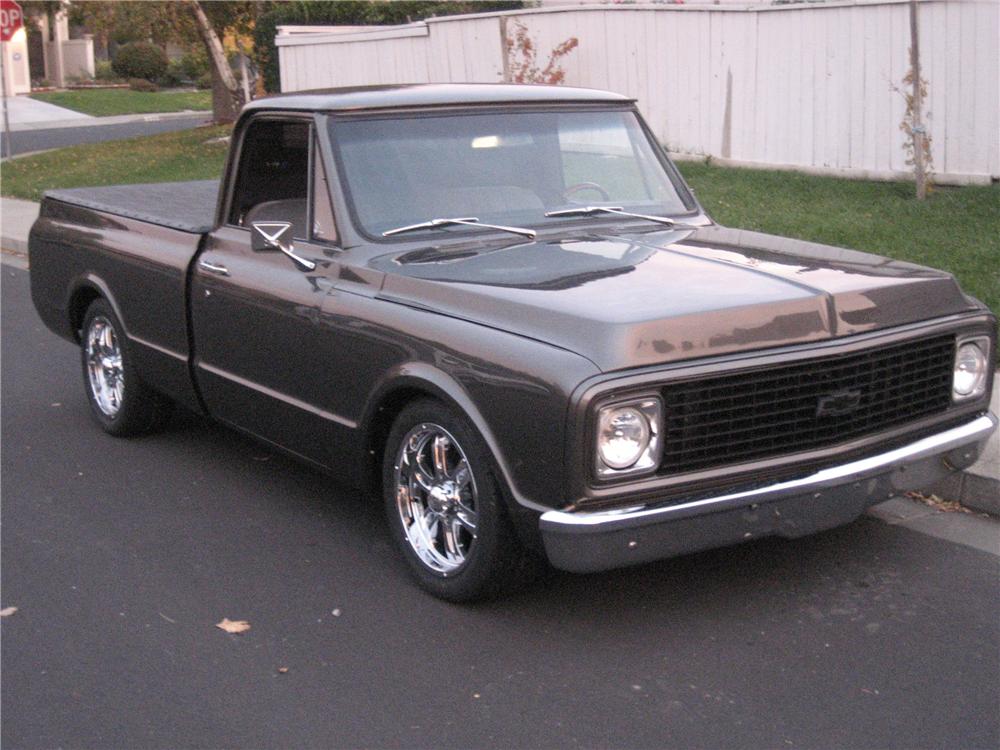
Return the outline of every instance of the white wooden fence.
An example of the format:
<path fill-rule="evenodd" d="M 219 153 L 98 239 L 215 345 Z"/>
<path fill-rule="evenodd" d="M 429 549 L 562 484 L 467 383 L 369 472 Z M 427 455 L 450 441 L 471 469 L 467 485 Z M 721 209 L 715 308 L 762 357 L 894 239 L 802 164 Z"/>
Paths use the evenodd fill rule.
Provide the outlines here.
<path fill-rule="evenodd" d="M 801 169 L 877 179 L 891 179 L 909 175 L 900 125 L 907 107 L 900 90 L 909 67 L 910 26 L 907 0 L 860 0 L 792 5 L 655 5 L 579 6 L 442 18 L 406 26 L 337 33 L 283 27 L 277 39 L 283 91 L 382 83 L 488 81 L 504 80 L 503 28 L 512 16 L 522 21 L 545 53 L 572 35 L 580 45 L 563 60 L 567 84 L 614 90 L 634 97 L 656 134 L 675 154 L 709 156 L 725 163 Z M 927 113 L 936 181 L 956 183 L 987 182 L 1000 176 L 1000 0 L 923 0 L 919 5 L 921 65 L 928 84 Z"/>

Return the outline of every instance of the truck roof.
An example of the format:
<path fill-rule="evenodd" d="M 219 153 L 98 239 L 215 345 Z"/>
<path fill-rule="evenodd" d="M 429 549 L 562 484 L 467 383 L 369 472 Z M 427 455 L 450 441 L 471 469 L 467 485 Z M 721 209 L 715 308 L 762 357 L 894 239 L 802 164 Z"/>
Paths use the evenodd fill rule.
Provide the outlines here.
<path fill-rule="evenodd" d="M 289 92 L 255 100 L 246 105 L 244 112 L 268 110 L 345 111 L 396 108 L 442 107 L 446 106 L 533 103 L 622 103 L 635 101 L 626 96 L 601 90 L 550 85 L 485 83 L 461 83 L 457 84 L 422 84 L 370 86 Z"/>

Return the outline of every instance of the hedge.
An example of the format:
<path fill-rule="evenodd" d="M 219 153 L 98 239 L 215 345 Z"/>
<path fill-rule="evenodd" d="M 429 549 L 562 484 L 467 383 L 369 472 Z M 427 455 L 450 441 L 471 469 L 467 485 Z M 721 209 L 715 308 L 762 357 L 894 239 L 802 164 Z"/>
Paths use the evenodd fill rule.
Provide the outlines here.
<path fill-rule="evenodd" d="M 153 81 L 163 76 L 167 69 L 168 63 L 166 54 L 160 47 L 148 42 L 135 42 L 119 47 L 112 62 L 112 69 L 119 77 L 127 79 L 142 79 Z"/>
<path fill-rule="evenodd" d="M 397 25 L 439 16 L 521 9 L 524 4 L 521 0 L 496 0 L 485 2 L 448 2 L 421 0 L 410 0 L 367 2 L 360 0 L 321 0 L 314 2 L 294 2 L 280 5 L 257 18 L 254 30 L 254 62 L 261 73 L 266 91 L 273 93 L 280 91 L 280 77 L 278 56 L 275 40 L 278 25 Z"/>

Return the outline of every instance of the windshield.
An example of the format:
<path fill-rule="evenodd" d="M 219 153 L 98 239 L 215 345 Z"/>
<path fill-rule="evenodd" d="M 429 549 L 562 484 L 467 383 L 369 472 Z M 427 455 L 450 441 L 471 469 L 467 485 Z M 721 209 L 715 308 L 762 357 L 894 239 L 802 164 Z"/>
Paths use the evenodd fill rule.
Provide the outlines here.
<path fill-rule="evenodd" d="M 632 111 L 589 111 L 585 112 L 516 112 L 345 120 L 331 123 L 331 133 L 346 177 L 348 197 L 356 220 L 367 235 L 378 238 L 386 230 L 447 217 L 475 217 L 483 222 L 518 226 L 551 224 L 558 221 L 582 221 L 588 217 L 545 218 L 545 212 L 581 206 L 614 206 L 643 214 L 662 215 L 685 213 L 688 209 Z M 458 225 L 446 230 L 437 225 L 428 231 L 468 231 L 469 227 Z M 608 214 L 599 218 L 621 221 L 621 217 Z"/>

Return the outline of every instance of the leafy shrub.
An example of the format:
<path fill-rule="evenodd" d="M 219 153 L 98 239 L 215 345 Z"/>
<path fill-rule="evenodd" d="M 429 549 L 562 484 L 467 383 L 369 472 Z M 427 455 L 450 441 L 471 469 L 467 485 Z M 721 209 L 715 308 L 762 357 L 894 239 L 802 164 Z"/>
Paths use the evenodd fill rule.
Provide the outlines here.
<path fill-rule="evenodd" d="M 198 77 L 196 81 L 196 85 L 199 90 L 204 90 L 211 89 L 213 85 L 213 78 L 211 72 L 205 72 Z"/>
<path fill-rule="evenodd" d="M 156 82 L 160 87 L 167 88 L 177 87 L 183 83 L 186 78 L 179 60 L 171 60 L 168 64 L 166 71 Z"/>
<path fill-rule="evenodd" d="M 146 79 L 140 78 L 131 78 L 128 82 L 130 90 L 144 92 L 155 92 L 158 90 L 158 86 L 154 83 Z"/>
<path fill-rule="evenodd" d="M 179 63 L 185 80 L 197 81 L 204 74 L 210 72 L 210 65 L 207 54 L 204 48 L 199 46 L 191 49 L 184 54 L 180 59 Z"/>
<path fill-rule="evenodd" d="M 95 73 L 94 78 L 99 81 L 110 82 L 115 82 L 119 80 L 119 76 L 117 76 L 112 67 L 112 63 L 109 61 L 100 60 L 95 62 Z"/>
<path fill-rule="evenodd" d="M 168 63 L 166 55 L 160 47 L 148 42 L 134 42 L 123 46 L 118 49 L 112 64 L 113 71 L 120 76 L 127 79 L 139 78 L 151 81 L 160 78 L 166 71 Z"/>

